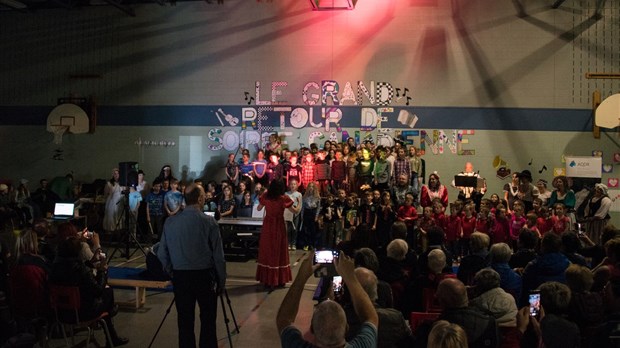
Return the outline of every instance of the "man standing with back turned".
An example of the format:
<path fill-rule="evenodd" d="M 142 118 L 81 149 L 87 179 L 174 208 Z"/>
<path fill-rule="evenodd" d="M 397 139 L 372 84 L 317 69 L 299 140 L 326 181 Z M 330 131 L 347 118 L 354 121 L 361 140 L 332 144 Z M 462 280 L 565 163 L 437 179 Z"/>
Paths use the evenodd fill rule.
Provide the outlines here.
<path fill-rule="evenodd" d="M 196 340 L 194 334 L 194 323 L 195 303 L 199 302 L 200 310 L 201 330 L 199 344 L 199 348 L 212 347 L 217 347 L 216 322 L 217 297 L 224 289 L 226 278 L 226 271 L 223 247 L 218 225 L 214 218 L 201 213 L 206 197 L 204 190 L 201 185 L 191 184 L 185 189 L 185 198 L 187 207 L 179 213 L 168 218 L 165 223 L 158 253 L 159 258 L 164 268 L 172 277 L 178 320 L 179 348 L 196 348 Z"/>

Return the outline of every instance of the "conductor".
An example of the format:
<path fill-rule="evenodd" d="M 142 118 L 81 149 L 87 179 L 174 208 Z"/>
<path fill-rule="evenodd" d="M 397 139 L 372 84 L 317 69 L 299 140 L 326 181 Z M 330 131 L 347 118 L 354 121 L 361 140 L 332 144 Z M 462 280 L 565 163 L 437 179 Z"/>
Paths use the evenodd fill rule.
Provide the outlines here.
<path fill-rule="evenodd" d="M 224 288 L 226 279 L 226 269 L 222 242 L 218 225 L 214 218 L 203 214 L 202 210 L 206 197 L 204 190 L 201 185 L 191 184 L 185 190 L 186 208 L 179 213 L 168 218 L 165 223 L 159 249 L 157 255 L 166 271 L 170 274 L 173 282 L 175 299 L 178 318 L 179 348 L 196 347 L 196 341 L 194 333 L 195 307 L 197 301 L 200 308 L 201 329 L 200 334 L 199 347 L 217 347 L 216 322 L 217 298 Z"/>

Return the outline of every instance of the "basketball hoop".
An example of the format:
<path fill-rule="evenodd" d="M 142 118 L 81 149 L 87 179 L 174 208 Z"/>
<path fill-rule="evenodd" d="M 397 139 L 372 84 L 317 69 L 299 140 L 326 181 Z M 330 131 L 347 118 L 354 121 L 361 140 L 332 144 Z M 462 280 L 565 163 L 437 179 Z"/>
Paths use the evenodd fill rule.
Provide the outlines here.
<path fill-rule="evenodd" d="M 62 138 L 64 133 L 68 131 L 69 127 L 70 126 L 60 125 L 54 125 L 56 126 L 51 126 L 52 132 L 54 135 L 54 144 L 62 144 Z"/>

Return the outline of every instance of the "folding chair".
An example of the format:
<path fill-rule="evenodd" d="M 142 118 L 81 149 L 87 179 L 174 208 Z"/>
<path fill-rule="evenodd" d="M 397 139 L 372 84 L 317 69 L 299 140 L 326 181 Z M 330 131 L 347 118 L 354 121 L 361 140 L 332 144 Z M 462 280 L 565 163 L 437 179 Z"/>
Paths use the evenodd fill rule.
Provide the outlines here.
<path fill-rule="evenodd" d="M 86 348 L 89 344 L 92 337 L 94 342 L 98 347 L 99 345 L 94 338 L 94 331 L 99 323 L 103 327 L 107 341 L 111 344 L 112 340 L 106 323 L 104 319 L 110 314 L 106 312 L 101 313 L 98 317 L 88 320 L 83 321 L 79 316 L 79 311 L 81 304 L 79 287 L 74 286 L 50 285 L 50 305 L 55 314 L 57 324 L 60 324 L 61 330 L 67 346 L 70 347 L 66 333 L 65 326 L 69 326 L 71 331 L 72 341 L 72 346 L 75 346 L 75 340 L 74 329 L 88 329 L 88 334 L 86 341 Z"/>

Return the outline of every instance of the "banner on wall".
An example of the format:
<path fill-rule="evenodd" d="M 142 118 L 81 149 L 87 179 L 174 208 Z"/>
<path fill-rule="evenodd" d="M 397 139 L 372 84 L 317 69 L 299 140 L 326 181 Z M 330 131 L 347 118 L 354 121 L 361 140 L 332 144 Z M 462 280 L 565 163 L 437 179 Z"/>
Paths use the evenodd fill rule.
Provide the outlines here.
<path fill-rule="evenodd" d="M 594 178 L 601 178 L 602 174 L 602 158 L 600 157 L 582 156 L 584 157 L 576 156 L 565 156 L 566 170 L 566 176 L 569 177 Z"/>

